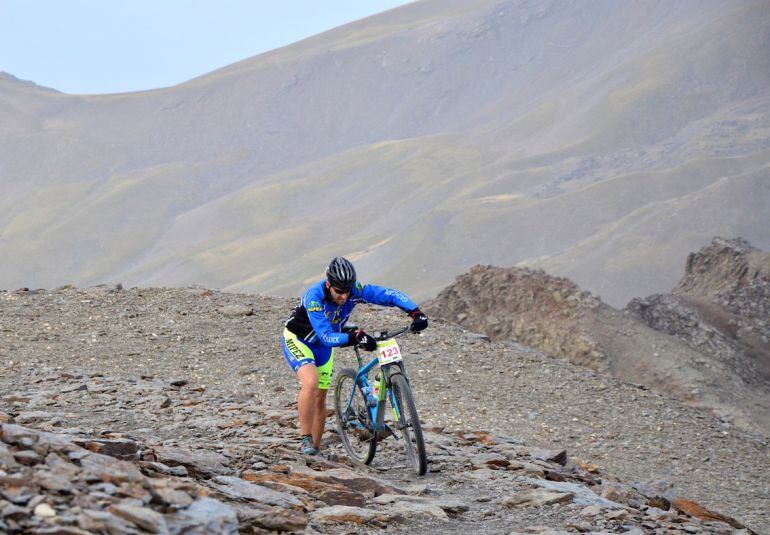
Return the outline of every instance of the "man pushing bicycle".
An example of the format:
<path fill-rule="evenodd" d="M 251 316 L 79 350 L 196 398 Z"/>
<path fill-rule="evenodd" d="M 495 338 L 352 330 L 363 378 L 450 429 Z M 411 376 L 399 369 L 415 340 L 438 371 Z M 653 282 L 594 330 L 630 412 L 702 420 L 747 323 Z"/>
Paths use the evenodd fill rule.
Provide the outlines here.
<path fill-rule="evenodd" d="M 334 348 L 357 345 L 368 351 L 376 350 L 376 341 L 363 330 L 342 330 L 357 303 L 369 303 L 400 308 L 412 318 L 410 329 L 416 332 L 428 327 L 428 319 L 411 299 L 397 290 L 358 282 L 355 269 L 350 261 L 342 257 L 335 257 L 326 268 L 326 278 L 310 287 L 285 324 L 282 344 L 284 356 L 299 378 L 301 385 L 298 401 L 300 428 L 300 450 L 303 454 L 318 455 L 326 420 L 326 398 L 333 374 Z"/>

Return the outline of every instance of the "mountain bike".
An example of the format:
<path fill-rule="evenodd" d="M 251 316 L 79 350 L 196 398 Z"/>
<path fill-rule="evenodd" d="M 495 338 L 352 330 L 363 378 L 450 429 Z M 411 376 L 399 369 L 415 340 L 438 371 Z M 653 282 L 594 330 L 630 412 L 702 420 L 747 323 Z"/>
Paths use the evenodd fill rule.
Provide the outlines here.
<path fill-rule="evenodd" d="M 340 371 L 335 384 L 335 408 L 337 429 L 345 449 L 351 458 L 368 465 L 373 461 L 379 441 L 391 436 L 403 441 L 408 461 L 416 474 L 423 475 L 427 472 L 427 459 L 422 429 L 400 349 L 395 339 L 409 330 L 409 326 L 394 332 L 382 331 L 374 337 L 377 342 L 376 357 L 364 366 L 359 346 L 354 346 L 359 369 L 345 368 Z M 392 409 L 392 420 L 385 422 L 386 404 Z M 378 364 L 380 368 L 371 382 L 367 376 Z"/>

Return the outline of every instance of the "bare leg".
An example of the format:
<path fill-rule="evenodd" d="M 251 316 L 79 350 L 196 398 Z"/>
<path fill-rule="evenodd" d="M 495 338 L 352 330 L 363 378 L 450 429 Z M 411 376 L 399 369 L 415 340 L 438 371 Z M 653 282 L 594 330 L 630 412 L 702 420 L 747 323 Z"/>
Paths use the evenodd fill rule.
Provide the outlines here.
<path fill-rule="evenodd" d="M 313 434 L 314 426 L 316 415 L 317 398 L 319 394 L 318 383 L 318 375 L 316 367 L 313 363 L 298 368 L 297 375 L 301 383 L 301 388 L 298 399 L 298 407 L 301 435 L 309 435 Z"/>
<path fill-rule="evenodd" d="M 324 389 L 318 389 L 315 401 L 315 418 L 313 422 L 312 434 L 314 446 L 318 449 L 320 449 L 320 447 L 324 430 L 326 417 L 326 397 L 328 390 Z"/>

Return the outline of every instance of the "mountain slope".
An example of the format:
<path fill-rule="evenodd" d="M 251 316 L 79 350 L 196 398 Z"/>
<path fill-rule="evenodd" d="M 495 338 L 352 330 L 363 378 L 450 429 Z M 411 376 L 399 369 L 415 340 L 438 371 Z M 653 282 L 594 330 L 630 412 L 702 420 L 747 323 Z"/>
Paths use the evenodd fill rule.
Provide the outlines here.
<path fill-rule="evenodd" d="M 528 262 L 570 277 L 615 305 L 632 296 L 666 290 L 676 282 L 675 260 L 681 249 L 694 250 L 715 234 L 740 234 L 762 248 L 770 247 L 765 229 L 770 225 L 770 110 L 768 57 L 770 14 L 764 2 L 591 3 L 472 1 L 447 3 L 430 0 L 411 4 L 224 68 L 175 87 L 138 93 L 94 96 L 65 95 L 4 76 L 0 81 L 0 218 L 0 254 L 15 261 L 0 266 L 0 287 L 51 286 L 72 281 L 85 284 L 118 278 L 127 284 L 200 284 L 287 294 L 296 293 L 335 253 L 355 256 L 365 277 L 387 281 L 420 297 L 432 294 L 472 264 Z M 607 238 L 624 244 L 611 256 L 594 253 Z M 732 192 L 729 203 L 717 201 L 724 191 Z M 707 224 L 691 225 L 693 212 Z"/>

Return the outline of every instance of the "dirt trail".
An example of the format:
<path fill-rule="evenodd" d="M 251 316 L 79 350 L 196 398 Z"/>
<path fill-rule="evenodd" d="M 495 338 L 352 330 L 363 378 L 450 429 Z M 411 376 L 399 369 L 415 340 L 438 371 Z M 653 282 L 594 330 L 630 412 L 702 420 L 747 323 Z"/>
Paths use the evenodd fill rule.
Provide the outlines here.
<path fill-rule="evenodd" d="M 503 506 L 501 499 L 537 485 L 519 478 L 543 479 L 532 473 L 496 469 L 494 454 L 504 456 L 508 463 L 534 463 L 538 450 L 567 451 L 569 459 L 595 464 L 603 477 L 614 475 L 625 485 L 664 481 L 669 497 L 684 497 L 732 517 L 761 533 L 770 532 L 770 451 L 766 440 L 643 388 L 620 382 L 513 343 L 499 343 L 438 320 L 422 335 L 407 337 L 402 343 L 421 415 L 431 431 L 432 471 L 425 480 L 417 480 L 406 472 L 398 452 L 383 451 L 376 461 L 394 485 L 409 486 L 409 495 L 461 501 L 470 508 L 450 521 L 409 511 L 407 526 L 420 526 L 429 531 L 466 530 L 473 525 L 494 533 L 545 525 L 558 530 L 622 530 L 652 519 L 629 516 L 614 522 L 606 508 L 598 516 L 582 516 L 576 503 L 526 508 Z M 0 376 L 1 410 L 17 423 L 55 431 L 73 427 L 95 434 L 109 432 L 156 436 L 159 444 L 172 439 L 187 447 L 201 447 L 228 452 L 240 478 L 245 470 L 254 470 L 243 444 L 278 433 L 287 448 L 293 443 L 292 413 L 298 385 L 279 353 L 279 329 L 293 304 L 293 300 L 192 289 L 66 289 L 36 292 L 0 292 L 0 358 L 6 367 Z M 356 321 L 369 328 L 401 326 L 405 318 L 389 310 L 361 308 Z M 486 445 L 480 436 L 461 438 L 456 431 L 481 430 L 511 438 Z M 282 412 L 287 420 L 280 432 L 259 426 L 271 411 Z M 253 407 L 255 422 L 222 429 L 223 414 L 232 420 Z M 186 406 L 169 382 L 186 381 L 185 394 L 202 400 Z M 552 463 L 548 466 L 571 482 L 579 473 Z M 328 453 L 341 454 L 333 433 L 329 431 Z M 340 353 L 338 366 L 350 365 L 353 354 Z M 337 525 L 311 520 L 310 525 L 333 531 Z M 109 380 L 117 383 L 100 391 L 95 384 Z M 265 461 L 295 462 L 273 455 Z M 567 527 L 578 518 L 583 527 Z"/>

